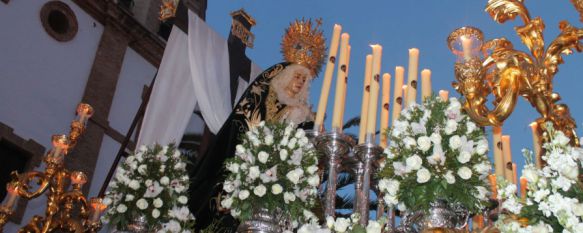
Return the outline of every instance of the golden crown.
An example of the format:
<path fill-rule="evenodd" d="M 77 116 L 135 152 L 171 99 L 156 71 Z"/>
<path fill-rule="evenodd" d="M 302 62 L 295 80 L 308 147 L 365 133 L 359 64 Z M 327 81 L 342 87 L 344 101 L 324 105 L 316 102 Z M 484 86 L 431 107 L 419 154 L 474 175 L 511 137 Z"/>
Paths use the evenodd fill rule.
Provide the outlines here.
<path fill-rule="evenodd" d="M 284 58 L 287 62 L 303 65 L 313 72 L 315 76 L 320 70 L 325 58 L 325 54 L 326 50 L 325 41 L 322 30 L 320 29 L 321 23 L 321 19 L 317 19 L 314 25 L 310 19 L 306 20 L 302 18 L 301 20 L 296 20 L 287 28 L 281 44 Z"/>

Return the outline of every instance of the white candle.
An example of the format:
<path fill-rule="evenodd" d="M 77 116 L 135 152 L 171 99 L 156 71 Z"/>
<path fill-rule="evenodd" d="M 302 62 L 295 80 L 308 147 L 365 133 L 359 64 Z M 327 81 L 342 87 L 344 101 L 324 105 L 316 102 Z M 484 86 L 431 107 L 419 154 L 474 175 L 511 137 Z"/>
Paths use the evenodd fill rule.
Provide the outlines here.
<path fill-rule="evenodd" d="M 428 98 L 430 98 L 432 90 L 431 87 L 431 70 L 427 69 L 425 69 L 421 72 L 422 82 L 422 101 L 424 101 Z"/>
<path fill-rule="evenodd" d="M 341 39 L 339 64 L 337 72 L 336 92 L 335 97 L 334 109 L 332 121 L 332 129 L 342 131 L 342 112 L 344 108 L 343 98 L 346 92 L 346 65 L 349 39 L 350 37 L 348 33 L 342 33 Z"/>
<path fill-rule="evenodd" d="M 445 90 L 440 90 L 439 93 L 439 95 L 443 101 L 447 101 L 449 97 L 448 98 L 449 92 Z"/>
<path fill-rule="evenodd" d="M 372 55 L 370 54 L 366 56 L 365 71 L 364 78 L 363 93 L 361 109 L 360 125 L 359 132 L 359 144 L 365 143 L 366 132 L 366 128 L 367 124 L 366 123 L 368 116 L 367 117 L 368 111 L 368 106 L 370 91 L 370 86 L 372 67 Z"/>
<path fill-rule="evenodd" d="M 540 140 L 538 132 L 538 123 L 536 122 L 532 122 L 530 125 L 532 133 L 533 141 L 533 147 L 535 158 L 535 164 L 537 168 L 541 168 L 541 149 Z"/>
<path fill-rule="evenodd" d="M 464 36 L 461 37 L 463 55 L 465 60 L 469 60 L 471 58 L 472 50 L 472 39 L 468 38 L 467 38 Z"/>
<path fill-rule="evenodd" d="M 504 177 L 505 165 L 504 161 L 504 157 L 502 148 L 503 146 L 501 141 L 502 133 L 502 128 L 500 127 L 494 127 L 492 128 L 493 138 L 493 153 L 495 165 L 495 175 L 497 176 Z"/>
<path fill-rule="evenodd" d="M 18 198 L 18 192 L 17 188 L 12 185 L 8 184 L 6 188 L 7 188 L 7 194 L 4 201 L 3 206 L 9 209 L 12 209 Z"/>
<path fill-rule="evenodd" d="M 504 163 L 504 176 L 508 182 L 514 182 L 514 175 L 512 169 L 512 158 L 511 151 L 510 136 L 508 135 L 503 135 L 501 138 L 502 144 Z"/>
<path fill-rule="evenodd" d="M 327 106 L 327 104 L 331 83 L 334 70 L 339 41 L 340 37 L 340 33 L 342 28 L 339 24 L 335 24 L 331 41 L 326 69 L 324 74 L 323 83 L 322 87 L 315 121 L 314 130 L 321 130 Z"/>
<path fill-rule="evenodd" d="M 382 106 L 381 110 L 380 135 L 380 141 L 379 145 L 384 148 L 387 146 L 387 138 L 386 131 L 388 130 L 389 112 L 390 91 L 391 83 L 391 75 L 387 73 L 386 72 L 383 76 L 382 83 L 383 81 L 382 97 L 381 106 Z"/>
<path fill-rule="evenodd" d="M 344 115 L 346 107 L 346 103 L 347 87 L 349 73 L 350 65 L 350 61 L 351 47 L 349 44 L 348 46 L 346 58 L 346 62 L 345 83 L 344 93 L 342 96 L 342 108 L 340 112 L 341 113 L 341 117 L 340 118 L 342 122 L 341 123 L 342 127 L 343 125 Z"/>
<path fill-rule="evenodd" d="M 402 110 L 402 106 L 404 99 L 402 98 L 403 90 L 402 88 L 404 80 L 404 68 L 401 66 L 397 66 L 395 69 L 395 78 L 393 96 L 393 103 L 392 114 L 391 125 L 394 125 L 394 122 L 399 118 L 401 110 Z"/>
<path fill-rule="evenodd" d="M 374 135 L 376 131 L 376 122 L 378 103 L 379 85 L 380 73 L 382 54 L 382 46 L 378 45 L 372 45 L 373 54 L 372 77 L 370 88 L 370 95 L 368 107 L 368 111 L 367 128 L 366 133 Z"/>
<path fill-rule="evenodd" d="M 408 78 L 408 82 L 407 84 L 408 86 L 406 98 L 406 106 L 416 103 L 417 87 L 418 74 L 419 54 L 419 50 L 416 48 L 411 48 L 413 49 L 409 49 L 409 55 Z"/>

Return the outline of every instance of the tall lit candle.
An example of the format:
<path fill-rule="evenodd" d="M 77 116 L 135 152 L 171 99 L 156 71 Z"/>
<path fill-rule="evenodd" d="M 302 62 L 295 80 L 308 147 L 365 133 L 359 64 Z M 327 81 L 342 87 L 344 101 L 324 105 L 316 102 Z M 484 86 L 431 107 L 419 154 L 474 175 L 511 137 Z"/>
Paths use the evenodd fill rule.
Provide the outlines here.
<path fill-rule="evenodd" d="M 432 92 L 431 85 L 431 70 L 427 69 L 425 69 L 421 72 L 422 82 L 422 101 L 424 101 L 428 98 L 430 98 Z"/>
<path fill-rule="evenodd" d="M 495 168 L 495 172 L 496 176 L 504 177 L 505 165 L 503 152 L 502 148 L 503 146 L 501 141 L 502 133 L 502 129 L 503 128 L 494 126 L 493 128 L 492 126 L 493 144 L 493 153 Z"/>
<path fill-rule="evenodd" d="M 342 120 L 341 124 L 343 127 L 344 119 L 344 114 L 346 110 L 346 104 L 347 86 L 349 73 L 350 65 L 350 59 L 351 47 L 349 43 L 347 51 L 346 60 L 345 84 L 344 93 L 342 96 L 342 107 L 341 112 L 340 110 L 341 115 L 340 119 Z"/>
<path fill-rule="evenodd" d="M 350 37 L 348 33 L 342 33 L 341 38 L 340 53 L 339 58 L 339 64 L 337 72 L 337 77 L 335 98 L 333 115 L 332 122 L 332 129 L 342 131 L 342 117 L 344 109 L 344 105 L 343 100 L 345 98 L 346 90 L 346 83 L 347 79 L 346 72 L 346 65 L 349 39 Z"/>
<path fill-rule="evenodd" d="M 380 134 L 380 141 L 379 145 L 384 148 L 387 146 L 387 138 L 386 131 L 388 130 L 389 116 L 389 105 L 390 97 L 391 79 L 391 75 L 387 73 L 385 73 L 384 75 L 383 73 L 382 84 L 383 88 L 382 89 L 382 100 L 381 104 L 382 108 L 381 111 Z"/>
<path fill-rule="evenodd" d="M 535 163 L 537 168 L 541 168 L 541 149 L 540 138 L 538 132 L 538 123 L 536 122 L 532 122 L 530 125 L 532 133 L 533 141 L 533 147 L 535 158 Z"/>
<path fill-rule="evenodd" d="M 340 36 L 340 34 L 342 27 L 335 23 L 331 40 L 331 44 L 329 48 L 329 52 L 328 59 L 324 75 L 318 107 L 315 121 L 314 126 L 314 130 L 320 130 L 323 125 L 323 122 L 326 110 L 332 78 L 334 71 Z"/>
<path fill-rule="evenodd" d="M 528 181 L 527 180 L 525 177 L 521 177 L 520 180 L 520 188 L 521 198 L 524 202 L 526 200 L 527 192 Z"/>
<path fill-rule="evenodd" d="M 449 97 L 449 91 L 444 90 L 440 90 L 439 93 L 439 95 L 443 101 L 447 101 Z"/>
<path fill-rule="evenodd" d="M 366 122 L 368 118 L 368 106 L 370 91 L 370 85 L 372 69 L 372 55 L 370 54 L 366 56 L 365 70 L 364 79 L 363 93 L 361 109 L 360 125 L 359 132 L 359 145 L 365 142 L 366 125 L 367 126 Z"/>
<path fill-rule="evenodd" d="M 468 38 L 464 36 L 461 37 L 463 55 L 465 60 L 469 60 L 471 58 L 472 50 L 472 39 Z"/>
<path fill-rule="evenodd" d="M 376 131 L 376 121 L 378 105 L 379 84 L 381 63 L 382 55 L 382 46 L 377 44 L 371 46 L 373 51 L 372 74 L 370 89 L 370 96 L 369 100 L 368 109 L 367 129 L 366 131 L 367 135 L 373 135 Z"/>
<path fill-rule="evenodd" d="M 391 121 L 391 125 L 394 125 L 394 122 L 399 118 L 402 107 L 403 101 L 404 101 L 402 97 L 403 90 L 402 88 L 404 80 L 404 68 L 401 66 L 397 66 L 395 69 L 395 78 L 393 92 L 393 103 Z"/>
<path fill-rule="evenodd" d="M 18 198 L 18 188 L 15 186 L 11 184 L 9 184 L 6 186 L 7 192 L 7 194 L 4 201 L 2 205 L 3 206 L 9 209 L 12 209 Z"/>
<path fill-rule="evenodd" d="M 490 174 L 488 177 L 490 183 L 491 189 L 491 198 L 496 199 L 497 197 L 497 184 L 496 175 L 494 174 Z"/>
<path fill-rule="evenodd" d="M 504 176 L 508 182 L 513 182 L 514 180 L 512 168 L 512 157 L 511 153 L 510 136 L 506 135 L 501 136 L 502 145 L 504 166 Z"/>
<path fill-rule="evenodd" d="M 415 48 L 411 48 L 413 49 L 409 49 L 409 54 L 408 77 L 408 81 L 407 85 L 408 85 L 406 100 L 406 106 L 416 103 L 418 75 L 419 53 L 419 49 Z"/>

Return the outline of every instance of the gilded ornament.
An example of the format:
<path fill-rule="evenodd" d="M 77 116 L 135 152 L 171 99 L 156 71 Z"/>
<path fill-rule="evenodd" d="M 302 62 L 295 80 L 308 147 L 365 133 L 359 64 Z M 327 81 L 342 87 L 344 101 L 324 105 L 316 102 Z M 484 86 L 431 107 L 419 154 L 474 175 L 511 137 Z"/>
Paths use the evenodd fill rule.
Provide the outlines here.
<path fill-rule="evenodd" d="M 287 62 L 303 65 L 306 67 L 315 75 L 319 72 L 325 59 L 326 52 L 325 39 L 322 30 L 320 29 L 321 21 L 319 18 L 314 25 L 311 20 L 300 19 L 302 20 L 297 20 L 290 24 L 286 31 L 282 41 L 281 47 L 284 58 Z"/>

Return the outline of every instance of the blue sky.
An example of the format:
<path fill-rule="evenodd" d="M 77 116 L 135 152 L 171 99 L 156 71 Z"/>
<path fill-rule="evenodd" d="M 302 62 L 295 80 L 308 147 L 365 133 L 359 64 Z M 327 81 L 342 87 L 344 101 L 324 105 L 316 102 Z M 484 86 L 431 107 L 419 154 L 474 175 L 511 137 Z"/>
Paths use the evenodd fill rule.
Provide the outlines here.
<path fill-rule="evenodd" d="M 365 55 L 371 52 L 369 44 L 380 43 L 383 47 L 382 72 L 388 72 L 394 75 L 394 67 L 400 65 L 406 68 L 408 59 L 408 49 L 415 47 L 420 49 L 420 69 L 428 68 L 432 70 L 432 82 L 434 92 L 441 89 L 450 90 L 450 96 L 460 96 L 450 87 L 453 80 L 453 65 L 456 59 L 447 48 L 446 39 L 450 32 L 462 26 L 472 26 L 480 28 L 484 33 L 486 39 L 505 37 L 513 42 L 516 48 L 526 50 L 512 28 L 521 24 L 520 19 L 502 24 L 495 23 L 484 10 L 487 0 L 463 0 L 355 1 L 342 0 L 334 1 L 299 0 L 295 1 L 275 1 L 257 0 L 253 1 L 215 0 L 208 2 L 207 23 L 226 39 L 231 21 L 229 12 L 243 8 L 256 19 L 257 25 L 251 29 L 256 36 L 255 48 L 247 50 L 248 56 L 262 67 L 266 68 L 281 61 L 280 42 L 285 29 L 295 18 L 322 18 L 325 37 L 330 38 L 333 24 L 341 24 L 344 32 L 349 32 L 352 48 L 345 120 L 360 114 L 361 95 L 363 79 Z M 565 58 L 565 64 L 559 67 L 559 72 L 555 78 L 555 91 L 561 94 L 564 103 L 568 104 L 577 123 L 581 125 L 583 114 L 583 106 L 579 103 L 583 99 L 581 67 L 583 63 L 583 55 L 576 53 Z M 558 24 L 561 20 L 566 20 L 578 27 L 582 26 L 577 13 L 569 0 L 525 0 L 532 17 L 541 16 L 546 25 L 545 36 L 547 44 L 559 33 Z M 504 124 L 503 133 L 511 136 L 513 158 L 522 168 L 523 160 L 520 149 L 532 147 L 532 135 L 528 124 L 537 118 L 538 114 L 525 99 L 520 99 L 517 108 Z M 322 82 L 322 72 L 312 84 L 311 101 L 316 109 Z M 333 103 L 332 96 L 328 103 L 328 113 L 332 110 Z M 330 124 L 331 114 L 328 114 L 328 129 Z M 334 95 L 334 83 L 330 95 Z M 350 132 L 356 132 L 357 128 L 353 128 Z M 490 126 L 486 130 L 491 133 Z"/>

